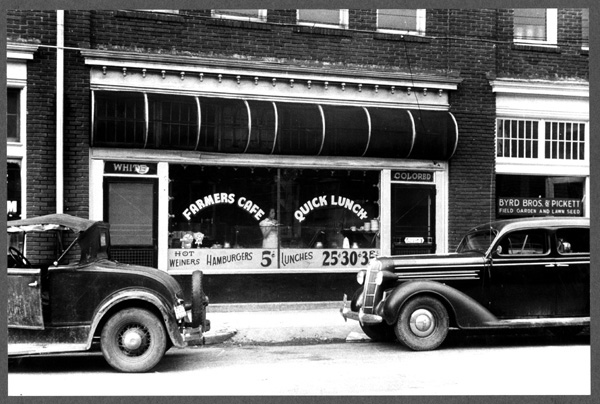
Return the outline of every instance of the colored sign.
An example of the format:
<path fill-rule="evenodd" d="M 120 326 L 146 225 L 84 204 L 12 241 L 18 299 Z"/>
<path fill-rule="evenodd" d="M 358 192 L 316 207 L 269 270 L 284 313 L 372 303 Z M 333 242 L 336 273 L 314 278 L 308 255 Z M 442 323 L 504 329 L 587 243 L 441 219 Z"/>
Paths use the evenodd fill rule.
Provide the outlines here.
<path fill-rule="evenodd" d="M 120 162 L 106 161 L 104 172 L 107 174 L 119 174 L 142 175 L 157 175 L 157 163 L 140 163 L 124 162 Z"/>
<path fill-rule="evenodd" d="M 422 182 L 434 182 L 434 173 L 427 171 L 400 171 L 394 170 L 396 171 L 392 171 L 392 175 L 391 177 L 392 181 Z"/>
<path fill-rule="evenodd" d="M 221 249 L 202 248 L 198 249 L 169 249 L 169 270 L 187 270 L 191 271 L 199 269 L 203 270 L 220 269 L 293 269 L 340 268 L 358 268 L 365 267 L 371 259 L 375 258 L 379 253 L 379 249 L 280 249 L 278 258 L 277 249 Z"/>
<path fill-rule="evenodd" d="M 497 207 L 499 216 L 583 216 L 583 202 L 579 199 L 557 198 L 532 198 L 510 197 L 499 197 Z"/>

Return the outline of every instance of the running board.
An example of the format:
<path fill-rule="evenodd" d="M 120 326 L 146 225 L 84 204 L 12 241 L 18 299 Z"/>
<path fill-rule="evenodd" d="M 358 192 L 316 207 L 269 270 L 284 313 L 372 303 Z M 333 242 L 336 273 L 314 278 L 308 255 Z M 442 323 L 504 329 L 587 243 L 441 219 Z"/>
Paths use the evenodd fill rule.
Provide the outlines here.
<path fill-rule="evenodd" d="M 22 344 L 18 343 L 14 344 L 10 343 L 8 346 L 8 356 L 19 356 L 38 355 L 62 353 L 87 351 L 89 347 L 85 344 Z"/>
<path fill-rule="evenodd" d="M 580 317 L 576 318 L 570 317 L 564 318 L 546 318 L 524 319 L 498 320 L 500 321 L 488 322 L 481 326 L 473 327 L 464 327 L 465 329 L 490 328 L 506 329 L 515 328 L 531 328 L 554 327 L 582 326 L 586 326 L 590 325 L 590 317 Z"/>

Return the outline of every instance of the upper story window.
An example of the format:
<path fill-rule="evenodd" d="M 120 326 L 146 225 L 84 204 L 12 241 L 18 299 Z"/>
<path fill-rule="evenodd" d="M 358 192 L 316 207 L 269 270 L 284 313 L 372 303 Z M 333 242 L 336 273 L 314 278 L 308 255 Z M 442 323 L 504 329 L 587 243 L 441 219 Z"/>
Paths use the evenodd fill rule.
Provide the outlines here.
<path fill-rule="evenodd" d="M 297 12 L 297 18 L 298 24 L 318 27 L 341 28 L 348 28 L 348 9 L 299 9 Z"/>
<path fill-rule="evenodd" d="M 21 89 L 17 88 L 7 88 L 7 142 L 20 142 L 20 107 Z"/>
<path fill-rule="evenodd" d="M 418 34 L 422 35 L 425 33 L 426 11 L 425 9 L 379 9 L 377 12 L 377 30 L 381 32 Z"/>
<path fill-rule="evenodd" d="M 582 31 L 582 48 L 587 49 L 589 48 L 589 9 L 582 9 L 581 27 Z"/>
<path fill-rule="evenodd" d="M 545 159 L 565 161 L 579 161 L 586 160 L 586 124 L 582 122 L 539 120 L 515 119 L 497 119 L 497 157 L 540 159 Z"/>
<path fill-rule="evenodd" d="M 212 17 L 216 18 L 235 19 L 248 21 L 261 22 L 265 22 L 267 18 L 267 9 L 213 9 L 212 12 Z"/>
<path fill-rule="evenodd" d="M 514 38 L 515 42 L 548 45 L 557 45 L 557 9 L 536 9 L 520 8 L 514 10 Z"/>

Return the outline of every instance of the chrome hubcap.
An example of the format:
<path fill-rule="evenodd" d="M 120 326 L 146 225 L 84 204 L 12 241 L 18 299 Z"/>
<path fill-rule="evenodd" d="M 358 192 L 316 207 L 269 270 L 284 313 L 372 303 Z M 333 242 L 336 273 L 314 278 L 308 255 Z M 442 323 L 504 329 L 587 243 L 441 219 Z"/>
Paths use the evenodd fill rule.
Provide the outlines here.
<path fill-rule="evenodd" d="M 436 324 L 434 315 L 430 311 L 426 309 L 418 309 L 411 314 L 409 322 L 410 328 L 412 332 L 416 335 L 420 337 L 426 337 L 432 334 L 435 329 Z"/>
<path fill-rule="evenodd" d="M 131 329 L 126 331 L 122 339 L 124 347 L 129 350 L 136 350 L 141 346 L 143 339 L 142 335 L 135 329 Z"/>

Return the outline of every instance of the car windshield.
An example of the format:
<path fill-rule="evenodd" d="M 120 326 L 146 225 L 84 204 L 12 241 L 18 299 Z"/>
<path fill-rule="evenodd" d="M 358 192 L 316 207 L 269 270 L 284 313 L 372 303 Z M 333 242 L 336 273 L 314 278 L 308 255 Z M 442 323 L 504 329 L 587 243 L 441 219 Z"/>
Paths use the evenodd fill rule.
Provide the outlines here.
<path fill-rule="evenodd" d="M 497 233 L 495 230 L 490 229 L 483 231 L 479 231 L 467 234 L 462 240 L 457 249 L 456 252 L 460 253 L 462 252 L 477 251 L 483 253 L 487 251 L 495 237 Z"/>

